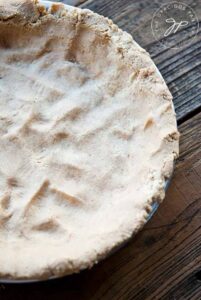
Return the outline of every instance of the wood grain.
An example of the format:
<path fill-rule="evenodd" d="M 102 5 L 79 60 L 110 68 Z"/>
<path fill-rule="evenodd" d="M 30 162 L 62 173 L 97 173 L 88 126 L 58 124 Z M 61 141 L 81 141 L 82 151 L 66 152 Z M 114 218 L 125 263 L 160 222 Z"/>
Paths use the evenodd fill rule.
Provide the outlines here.
<path fill-rule="evenodd" d="M 188 114 L 195 110 L 201 109 L 201 41 L 201 28 L 199 31 L 195 39 L 188 44 L 184 44 L 184 47 L 177 49 L 170 49 L 166 48 L 158 41 L 156 41 L 152 33 L 151 26 L 151 21 L 154 14 L 159 7 L 163 4 L 166 4 L 170 1 L 164 0 L 158 0 L 154 1 L 146 0 L 94 0 L 90 0 L 81 5 L 82 8 L 88 8 L 98 13 L 110 18 L 123 29 L 131 33 L 135 40 L 150 53 L 153 59 L 161 72 L 173 95 L 178 121 L 185 119 Z M 201 0 L 187 0 L 182 2 L 192 6 L 199 20 L 201 17 Z M 177 46 L 180 39 L 180 33 L 172 37 L 174 46 Z M 185 29 L 190 35 L 191 31 L 190 24 Z"/>
<path fill-rule="evenodd" d="M 191 119 L 185 122 L 179 127 L 181 134 L 181 154 L 176 167 L 175 174 L 165 200 L 160 206 L 154 217 L 150 220 L 141 232 L 126 246 L 107 259 L 88 271 L 84 271 L 77 275 L 70 276 L 59 280 L 34 285 L 12 286 L 4 285 L 0 286 L 0 299 L 4 300 L 13 299 L 11 295 L 15 295 L 15 299 L 49 299 L 96 300 L 100 299 L 107 300 L 148 300 L 167 299 L 188 300 L 201 299 L 201 274 L 197 272 L 201 271 L 201 112 Z"/>

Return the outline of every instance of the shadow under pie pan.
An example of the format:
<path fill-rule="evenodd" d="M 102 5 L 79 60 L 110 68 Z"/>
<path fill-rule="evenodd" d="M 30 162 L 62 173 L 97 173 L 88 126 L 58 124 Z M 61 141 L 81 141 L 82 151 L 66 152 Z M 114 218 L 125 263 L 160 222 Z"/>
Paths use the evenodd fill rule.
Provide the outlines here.
<path fill-rule="evenodd" d="M 9 279 L 0 278 L 0 283 L 7 284 L 18 284 L 31 283 L 38 282 L 47 281 L 63 277 L 66 275 L 61 275 L 61 277 L 59 276 L 53 276 L 46 279 L 25 279 L 21 280 Z M 149 214 L 147 218 L 147 222 L 149 221 L 158 208 L 159 204 L 156 200 L 152 204 L 152 209 Z M 127 239 L 125 242 L 121 243 L 121 245 L 116 247 L 115 248 L 114 250 L 110 251 L 110 253 L 106 255 L 107 257 L 109 256 L 124 246 L 128 241 Z M 40 1 L 38 2 L 45 6 L 47 10 L 51 7 L 52 3 L 53 2 L 45 1 Z M 171 177 L 169 177 L 169 179 L 165 181 L 165 185 L 164 188 L 166 192 L 171 180 Z M 70 9 L 70 6 L 66 6 L 66 8 Z M 160 72 L 158 70 L 159 75 L 161 76 Z M 131 236 L 131 238 L 129 240 L 133 238 Z M 65 8 L 65 5 L 64 6 Z"/>

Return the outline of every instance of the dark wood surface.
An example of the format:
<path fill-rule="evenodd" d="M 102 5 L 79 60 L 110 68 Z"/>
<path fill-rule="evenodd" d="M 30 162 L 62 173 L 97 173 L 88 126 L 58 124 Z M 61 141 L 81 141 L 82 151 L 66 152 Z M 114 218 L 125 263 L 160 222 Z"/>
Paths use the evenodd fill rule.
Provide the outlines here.
<path fill-rule="evenodd" d="M 29 285 L 0 285 L 0 300 L 21 299 L 100 300 L 187 300 L 201 299 L 201 31 L 200 29 L 195 40 L 191 44 L 177 50 L 164 48 L 159 42 L 155 41 L 151 31 L 151 18 L 158 7 L 168 1 L 130 0 L 90 0 L 81 5 L 111 18 L 122 28 L 131 33 L 138 43 L 148 50 L 164 77 L 173 95 L 181 134 L 180 151 L 180 157 L 177 162 L 173 179 L 165 199 L 153 217 L 131 242 L 113 255 L 89 270 L 76 275 L 53 281 Z M 196 10 L 197 18 L 201 18 L 201 0 L 191 1 L 184 1 Z M 175 44 L 179 41 L 175 37 Z"/>

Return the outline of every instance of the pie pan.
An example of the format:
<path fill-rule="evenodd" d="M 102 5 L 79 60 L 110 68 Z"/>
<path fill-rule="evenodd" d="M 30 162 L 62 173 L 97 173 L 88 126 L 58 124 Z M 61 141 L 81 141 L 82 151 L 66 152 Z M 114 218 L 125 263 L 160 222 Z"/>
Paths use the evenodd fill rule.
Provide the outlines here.
<path fill-rule="evenodd" d="M 168 167 L 164 164 L 167 168 L 166 173 L 163 174 L 163 180 L 164 181 L 160 180 L 160 190 L 157 191 L 161 193 L 158 197 L 159 194 L 151 196 L 151 202 L 149 202 L 150 205 L 146 212 L 143 223 L 142 225 L 149 220 L 157 209 L 161 200 L 164 198 L 164 194 L 162 190 L 166 191 L 170 182 L 173 169 L 175 163 L 170 160 L 168 163 Z M 87 267 L 89 267 L 98 261 L 99 261 L 116 251 L 124 245 L 133 236 L 135 232 L 133 230 L 133 234 L 130 234 L 123 238 L 121 243 L 117 243 L 113 242 L 113 247 L 105 252 L 103 256 L 99 255 L 96 261 L 93 260 Z M 55 279 L 61 277 L 65 275 L 63 272 L 61 275 L 48 276 L 45 278 L 28 279 L 6 279 L 5 277 L 0 279 L 0 283 L 27 283 L 36 282 Z M 146 79 L 148 76 L 153 74 L 155 72 L 159 74 L 154 79 L 157 84 L 161 79 L 163 80 L 161 75 L 157 68 L 152 66 L 153 69 L 147 70 L 142 68 L 142 72 L 141 76 Z M 170 129 L 175 131 L 169 133 L 168 131 L 164 131 L 168 133 L 168 142 L 172 142 L 177 144 L 178 139 L 177 138 L 177 133 L 176 124 Z M 56 8 L 58 5 L 57 3 L 53 3 L 48 1 L 39 1 L 48 11 L 54 5 Z M 68 12 L 74 9 L 68 5 L 63 5 L 61 9 L 65 8 Z M 164 99 L 169 101 L 170 96 L 165 94 L 160 94 L 165 97 Z M 152 123 L 152 117 L 150 121 L 148 118 L 148 123 L 146 123 L 147 129 L 150 125 L 150 122 Z M 177 148 L 172 153 L 175 159 L 177 154 Z M 54 194 L 56 189 L 50 186 L 50 189 Z M 123 56 L 122 48 L 119 48 L 118 51 Z M 165 103 L 168 108 L 164 109 L 170 109 L 170 104 Z M 47 185 L 49 188 L 49 184 L 46 180 L 45 185 L 45 189 Z M 70 197 L 70 201 L 74 201 L 74 197 Z M 80 267 L 79 271 L 85 268 L 86 267 Z M 155 174 L 149 174 L 154 178 Z M 164 86 L 164 82 L 162 82 L 163 87 L 166 89 Z M 134 76 L 138 76 L 137 72 Z M 170 123 L 173 122 L 171 118 Z M 63 197 L 62 193 L 59 195 Z M 147 52 L 145 51 L 143 52 L 142 48 L 142 53 Z M 139 229 L 142 226 L 138 226 Z M 101 232 L 103 234 L 103 228 Z M 174 111 L 173 105 L 172 108 Z M 163 113 L 165 112 L 161 112 L 161 114 Z M 124 193 L 121 195 L 125 195 Z M 75 272 L 77 272 L 75 268 Z M 15 181 L 14 184 L 15 186 Z M 68 199 L 69 201 L 69 196 Z M 130 226 L 130 222 L 129 225 Z"/>

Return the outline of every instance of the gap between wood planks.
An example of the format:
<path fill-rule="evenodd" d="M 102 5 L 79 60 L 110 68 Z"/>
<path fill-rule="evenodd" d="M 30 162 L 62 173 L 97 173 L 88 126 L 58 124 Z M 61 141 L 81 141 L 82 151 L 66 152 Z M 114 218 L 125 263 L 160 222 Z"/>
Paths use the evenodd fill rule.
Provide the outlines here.
<path fill-rule="evenodd" d="M 177 121 L 178 125 L 180 125 L 185 122 L 192 118 L 201 112 L 201 106 L 199 107 L 198 107 L 195 109 L 191 111 L 187 114 L 181 118 Z"/>

